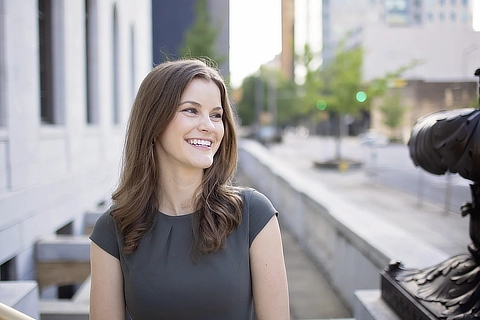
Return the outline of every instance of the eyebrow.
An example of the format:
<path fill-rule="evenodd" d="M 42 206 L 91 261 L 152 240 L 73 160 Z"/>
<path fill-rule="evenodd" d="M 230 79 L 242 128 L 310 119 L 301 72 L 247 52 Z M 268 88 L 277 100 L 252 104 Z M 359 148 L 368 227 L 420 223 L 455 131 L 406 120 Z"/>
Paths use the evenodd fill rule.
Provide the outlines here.
<path fill-rule="evenodd" d="M 188 104 L 186 103 L 192 104 L 196 106 L 201 108 L 202 106 L 201 104 L 195 101 L 191 100 L 185 100 L 187 101 L 180 102 L 179 106 L 182 106 L 184 104 Z M 218 106 L 212 109 L 215 111 L 218 110 L 223 110 L 223 107 L 222 106 Z"/>

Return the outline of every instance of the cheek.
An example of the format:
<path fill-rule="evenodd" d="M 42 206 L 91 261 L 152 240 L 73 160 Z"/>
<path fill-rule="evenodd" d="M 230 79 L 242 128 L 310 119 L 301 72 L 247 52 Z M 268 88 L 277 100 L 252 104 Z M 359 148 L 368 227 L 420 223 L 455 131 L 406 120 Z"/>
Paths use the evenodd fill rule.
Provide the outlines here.
<path fill-rule="evenodd" d="M 217 136 L 218 134 L 218 139 L 221 140 L 223 138 L 225 130 L 223 122 L 220 122 L 217 127 L 216 130 Z"/>
<path fill-rule="evenodd" d="M 216 152 L 220 149 L 220 145 L 223 143 L 224 133 L 225 133 L 223 124 L 220 124 L 216 129 L 217 140 L 218 142 L 217 147 L 215 151 Z"/>

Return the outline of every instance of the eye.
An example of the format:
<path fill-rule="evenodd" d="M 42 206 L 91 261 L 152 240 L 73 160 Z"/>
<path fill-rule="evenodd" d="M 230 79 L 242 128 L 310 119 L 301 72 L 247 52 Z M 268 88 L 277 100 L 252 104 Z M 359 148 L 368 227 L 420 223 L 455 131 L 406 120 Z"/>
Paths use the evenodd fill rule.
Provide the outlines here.
<path fill-rule="evenodd" d="M 223 114 L 221 113 L 213 113 L 211 116 L 211 118 L 215 120 L 216 121 L 221 120 L 223 116 Z"/>
<path fill-rule="evenodd" d="M 185 109 L 184 109 L 181 111 L 187 113 L 192 114 L 196 114 L 199 112 L 194 108 L 187 108 Z"/>

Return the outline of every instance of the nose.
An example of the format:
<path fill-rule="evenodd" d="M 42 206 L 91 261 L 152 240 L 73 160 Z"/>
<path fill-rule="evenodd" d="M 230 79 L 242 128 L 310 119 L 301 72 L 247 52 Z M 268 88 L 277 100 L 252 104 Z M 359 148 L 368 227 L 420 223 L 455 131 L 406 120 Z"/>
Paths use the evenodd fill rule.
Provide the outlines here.
<path fill-rule="evenodd" d="M 204 132 L 212 132 L 215 130 L 215 126 L 212 121 L 209 115 L 207 116 L 202 117 L 201 121 L 199 125 L 199 130 L 203 131 Z"/>

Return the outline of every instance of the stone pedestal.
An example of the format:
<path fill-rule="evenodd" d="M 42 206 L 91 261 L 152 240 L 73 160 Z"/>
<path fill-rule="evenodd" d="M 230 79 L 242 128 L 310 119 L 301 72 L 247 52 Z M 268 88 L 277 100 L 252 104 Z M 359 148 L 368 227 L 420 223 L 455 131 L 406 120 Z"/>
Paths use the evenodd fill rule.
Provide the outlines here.
<path fill-rule="evenodd" d="M 354 318 L 357 320 L 402 320 L 389 306 L 386 302 L 382 299 L 380 290 L 359 290 L 355 292 L 355 296 L 356 300 L 354 304 Z"/>
<path fill-rule="evenodd" d="M 0 302 L 35 319 L 40 319 L 39 314 L 39 303 L 38 286 L 36 281 L 0 281 Z"/>

